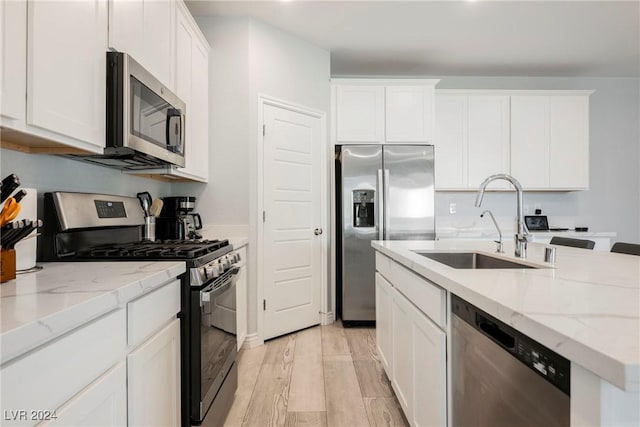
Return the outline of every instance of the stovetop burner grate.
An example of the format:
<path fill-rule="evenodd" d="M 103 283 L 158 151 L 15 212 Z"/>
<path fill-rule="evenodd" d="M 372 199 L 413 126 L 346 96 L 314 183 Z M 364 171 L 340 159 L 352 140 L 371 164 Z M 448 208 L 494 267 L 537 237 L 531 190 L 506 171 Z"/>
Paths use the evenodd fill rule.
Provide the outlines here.
<path fill-rule="evenodd" d="M 166 241 L 146 242 L 135 242 L 123 244 L 109 245 L 102 245 L 86 249 L 79 252 L 78 256 L 82 258 L 89 259 L 93 258 L 100 259 L 194 259 L 213 252 L 229 245 L 228 240 L 204 240 L 200 241 L 182 240 L 170 240 Z"/>

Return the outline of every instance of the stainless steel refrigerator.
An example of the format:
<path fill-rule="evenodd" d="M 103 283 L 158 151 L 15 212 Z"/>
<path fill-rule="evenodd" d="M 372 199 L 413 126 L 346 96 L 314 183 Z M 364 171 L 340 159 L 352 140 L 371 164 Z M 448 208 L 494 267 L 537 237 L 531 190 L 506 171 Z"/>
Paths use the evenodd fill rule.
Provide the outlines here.
<path fill-rule="evenodd" d="M 435 240 L 434 199 L 434 147 L 429 145 L 343 145 L 336 148 L 337 246 L 337 283 L 338 309 L 344 322 L 375 321 L 375 256 L 371 240 Z"/>

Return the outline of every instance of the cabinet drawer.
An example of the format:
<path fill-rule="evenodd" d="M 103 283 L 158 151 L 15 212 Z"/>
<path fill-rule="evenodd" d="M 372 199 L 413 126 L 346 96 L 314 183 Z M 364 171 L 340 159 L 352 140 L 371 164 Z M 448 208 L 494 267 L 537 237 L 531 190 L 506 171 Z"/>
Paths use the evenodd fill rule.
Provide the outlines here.
<path fill-rule="evenodd" d="M 379 252 L 376 252 L 375 255 L 376 270 L 383 276 L 388 279 L 389 279 L 391 259 L 387 257 Z"/>
<path fill-rule="evenodd" d="M 446 291 L 397 263 L 391 260 L 389 271 L 389 280 L 393 285 L 400 292 L 435 323 L 444 328 L 446 325 Z"/>
<path fill-rule="evenodd" d="M 175 280 L 127 304 L 127 313 L 128 317 L 127 332 L 127 343 L 129 347 L 135 346 L 151 335 L 162 327 L 180 311 L 180 280 Z"/>
<path fill-rule="evenodd" d="M 75 330 L 57 340 L 2 367 L 0 371 L 0 382 L 2 386 L 2 413 L 7 415 L 11 411 L 27 411 L 25 419 L 17 419 L 3 420 L 3 425 L 35 425 L 39 420 L 30 420 L 30 410 L 53 411 L 107 370 L 123 357 L 126 346 L 126 318 L 124 310 L 120 309 Z M 24 418 L 11 416 L 8 418 Z"/>

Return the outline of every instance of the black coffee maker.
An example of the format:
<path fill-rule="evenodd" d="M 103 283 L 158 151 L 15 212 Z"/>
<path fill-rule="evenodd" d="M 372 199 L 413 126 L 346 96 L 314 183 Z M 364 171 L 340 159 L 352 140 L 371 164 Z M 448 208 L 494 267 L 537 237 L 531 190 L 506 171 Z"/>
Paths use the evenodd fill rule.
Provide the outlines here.
<path fill-rule="evenodd" d="M 178 197 L 163 197 L 163 206 L 160 215 L 156 220 L 156 238 L 162 240 L 192 240 L 201 239 L 202 235 L 197 231 L 203 228 L 199 213 L 192 213 L 196 203 L 196 197 L 190 196 L 180 196 Z"/>

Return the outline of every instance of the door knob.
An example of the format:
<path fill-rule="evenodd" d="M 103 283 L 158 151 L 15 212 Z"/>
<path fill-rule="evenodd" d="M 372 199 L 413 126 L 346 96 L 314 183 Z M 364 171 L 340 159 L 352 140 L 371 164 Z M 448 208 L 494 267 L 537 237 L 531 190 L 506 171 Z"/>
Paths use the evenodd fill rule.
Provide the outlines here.
<path fill-rule="evenodd" d="M 317 235 L 321 235 L 323 232 L 322 228 L 316 228 L 314 231 L 314 233 L 317 237 Z"/>

